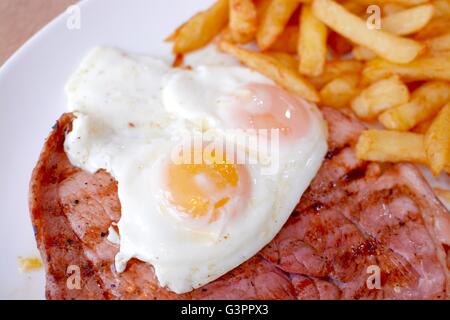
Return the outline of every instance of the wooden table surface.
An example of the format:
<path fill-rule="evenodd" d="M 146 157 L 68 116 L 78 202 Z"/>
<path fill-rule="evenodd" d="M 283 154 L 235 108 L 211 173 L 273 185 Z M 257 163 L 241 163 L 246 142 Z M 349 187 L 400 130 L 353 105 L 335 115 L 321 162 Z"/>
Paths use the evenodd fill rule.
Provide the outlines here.
<path fill-rule="evenodd" d="M 0 0 L 0 66 L 25 42 L 34 34 L 60 13 L 65 11 L 68 6 L 77 2 L 77 0 Z"/>

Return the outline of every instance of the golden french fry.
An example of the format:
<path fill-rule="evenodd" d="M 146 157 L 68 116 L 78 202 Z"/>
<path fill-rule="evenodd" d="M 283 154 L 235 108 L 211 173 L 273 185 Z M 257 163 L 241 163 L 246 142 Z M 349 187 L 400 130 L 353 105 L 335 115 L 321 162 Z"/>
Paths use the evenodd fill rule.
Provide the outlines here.
<path fill-rule="evenodd" d="M 276 40 L 283 31 L 291 16 L 298 7 L 300 3 L 300 0 L 272 0 L 265 11 L 260 21 L 256 37 L 258 46 L 262 50 L 270 49 L 269 48 Z"/>
<path fill-rule="evenodd" d="M 429 39 L 425 40 L 424 42 L 429 51 L 450 51 L 450 32 L 443 35 Z"/>
<path fill-rule="evenodd" d="M 337 33 L 332 31 L 328 33 L 328 37 L 327 42 L 328 46 L 331 51 L 332 56 L 340 57 L 347 54 L 351 52 L 353 48 L 353 45 L 349 40 Z"/>
<path fill-rule="evenodd" d="M 427 130 L 428 130 L 432 123 L 433 119 L 429 119 L 429 120 L 424 121 L 416 125 L 412 130 L 412 131 L 416 133 L 425 134 Z"/>
<path fill-rule="evenodd" d="M 270 4 L 272 0 L 254 0 L 255 4 L 257 13 L 258 21 L 260 21 L 263 16 L 264 16 L 266 11 Z"/>
<path fill-rule="evenodd" d="M 296 53 L 297 51 L 297 46 L 299 35 L 299 28 L 296 26 L 287 26 L 282 33 L 270 47 L 270 50 L 276 51 L 280 51 L 288 53 Z"/>
<path fill-rule="evenodd" d="M 256 33 L 257 27 L 257 13 L 256 8 L 252 0 L 229 0 L 230 11 L 229 15 L 229 26 L 232 37 L 235 42 L 240 43 L 247 43 L 251 41 L 254 37 Z"/>
<path fill-rule="evenodd" d="M 433 189 L 435 193 L 439 198 L 443 199 L 448 202 L 450 202 L 450 190 L 446 189 L 439 188 L 435 188 Z"/>
<path fill-rule="evenodd" d="M 264 53 L 274 58 L 282 64 L 292 70 L 296 70 L 298 66 L 298 59 L 294 56 L 288 53 L 277 51 L 267 51 Z"/>
<path fill-rule="evenodd" d="M 442 35 L 446 33 L 450 30 L 450 19 L 447 17 L 442 17 L 438 18 L 434 18 L 422 29 L 417 33 L 415 34 L 414 38 L 417 40 L 423 40 L 434 37 Z M 435 10 L 434 9 L 436 15 L 436 8 Z"/>
<path fill-rule="evenodd" d="M 298 53 L 300 57 L 299 72 L 305 75 L 312 76 L 318 76 L 323 72 L 327 51 L 327 27 L 312 14 L 311 6 L 305 5 L 302 8 L 300 20 L 300 29 L 298 47 Z"/>
<path fill-rule="evenodd" d="M 317 77 L 310 77 L 309 79 L 313 84 L 317 88 L 322 88 L 326 84 L 335 78 L 347 74 L 356 74 L 360 73 L 363 68 L 363 64 L 359 61 L 347 60 L 337 60 L 335 61 L 331 61 L 326 63 L 323 73 Z"/>
<path fill-rule="evenodd" d="M 387 3 L 391 3 L 400 5 L 409 6 L 413 6 L 423 4 L 429 2 L 429 0 L 354 0 L 358 3 L 359 3 L 367 5 L 371 5 L 375 4 L 378 5 L 382 5 Z"/>
<path fill-rule="evenodd" d="M 382 20 L 382 29 L 396 35 L 408 35 L 416 32 L 420 30 L 426 26 L 433 16 L 434 9 L 432 5 L 428 4 L 425 4 L 408 9 L 389 15 Z"/>
<path fill-rule="evenodd" d="M 319 102 L 319 96 L 314 86 L 305 79 L 297 72 L 289 68 L 273 57 L 265 54 L 244 49 L 227 42 L 220 42 L 218 47 L 222 50 L 234 56 L 239 60 L 250 68 L 261 73 L 274 81 L 287 90 L 297 94 L 312 102 Z"/>
<path fill-rule="evenodd" d="M 397 13 L 406 9 L 407 8 L 403 5 L 398 3 L 386 3 L 381 5 L 383 15 L 389 16 L 390 15 Z"/>
<path fill-rule="evenodd" d="M 169 39 L 174 38 L 174 43 L 173 52 L 176 54 L 184 54 L 201 48 L 209 43 L 215 36 L 219 34 L 226 25 L 228 21 L 228 15 L 229 11 L 228 4 L 228 0 L 218 0 L 214 5 L 205 11 L 199 13 L 194 16 L 175 31 L 174 35 L 168 37 Z"/>
<path fill-rule="evenodd" d="M 409 130 L 419 123 L 428 120 L 438 113 L 441 107 L 450 100 L 450 84 L 442 81 L 432 81 L 421 86 L 412 93 L 411 100 L 405 104 L 399 105 L 383 112 L 378 119 L 388 129 L 404 131 Z"/>
<path fill-rule="evenodd" d="M 358 117 L 363 119 L 370 120 L 376 117 L 380 113 L 385 110 L 401 104 L 406 103 L 409 99 L 409 91 L 407 86 L 401 82 L 397 76 L 392 76 L 390 78 L 379 80 L 363 90 L 357 97 L 352 100 L 351 107 Z"/>
<path fill-rule="evenodd" d="M 358 87 L 360 78 L 358 74 L 346 74 L 332 80 L 325 85 L 320 91 L 321 105 L 325 106 L 329 106 L 335 108 L 343 108 L 348 106 L 353 98 L 358 95 L 359 91 Z"/>
<path fill-rule="evenodd" d="M 435 8 L 435 17 L 446 17 L 446 18 L 450 17 L 450 1 L 448 0 L 436 0 L 432 1 L 432 3 Z"/>
<path fill-rule="evenodd" d="M 447 103 L 438 114 L 425 134 L 425 149 L 430 167 L 434 175 L 438 175 L 446 166 L 450 166 L 450 103 Z"/>
<path fill-rule="evenodd" d="M 418 42 L 413 40 L 399 37 L 377 29 L 370 29 L 364 20 L 346 10 L 344 7 L 331 0 L 314 0 L 312 6 L 314 15 L 332 29 L 351 40 L 353 42 L 373 50 L 377 55 L 384 58 L 389 61 L 397 63 L 408 63 L 415 59 L 419 53 L 423 51 L 424 46 Z"/>
<path fill-rule="evenodd" d="M 353 57 L 357 60 L 366 61 L 376 58 L 376 54 L 371 50 L 367 48 L 360 46 L 355 46 L 352 51 L 352 53 Z"/>
<path fill-rule="evenodd" d="M 354 14 L 359 16 L 365 14 L 367 9 L 367 4 L 356 2 L 352 0 L 345 0 L 347 1 L 340 2 L 345 9 Z"/>
<path fill-rule="evenodd" d="M 370 129 L 363 132 L 360 136 L 356 146 L 356 154 L 359 159 L 369 161 L 392 162 L 400 162 L 407 161 L 426 164 L 427 162 L 424 145 L 424 135 L 408 132 L 399 132 L 395 131 Z"/>
<path fill-rule="evenodd" d="M 419 81 L 436 79 L 450 81 L 450 54 L 441 54 L 439 55 L 429 55 L 421 57 L 410 63 L 406 64 L 399 64 L 391 63 L 385 60 L 377 58 L 372 60 L 367 63 L 363 71 L 363 83 L 370 83 L 379 79 L 395 74 L 399 75 L 403 81 Z"/>

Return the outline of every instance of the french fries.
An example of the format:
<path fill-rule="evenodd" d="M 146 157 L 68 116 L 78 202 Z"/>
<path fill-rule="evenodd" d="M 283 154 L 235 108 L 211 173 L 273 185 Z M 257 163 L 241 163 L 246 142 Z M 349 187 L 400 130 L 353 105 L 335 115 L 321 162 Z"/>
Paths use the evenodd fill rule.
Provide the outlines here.
<path fill-rule="evenodd" d="M 193 17 L 177 29 L 168 39 L 174 41 L 173 52 L 176 54 L 184 54 L 201 48 L 209 43 L 215 36 L 219 34 L 226 25 L 228 21 L 228 0 L 218 0 L 214 5 L 207 10 L 199 13 Z"/>
<path fill-rule="evenodd" d="M 376 58 L 376 54 L 374 52 L 367 48 L 360 46 L 355 46 L 352 51 L 352 53 L 355 59 L 357 60 L 366 61 L 371 60 Z"/>
<path fill-rule="evenodd" d="M 331 0 L 314 0 L 312 6 L 313 12 L 315 16 L 330 28 L 351 40 L 353 42 L 368 48 L 375 52 L 378 56 L 382 57 L 391 62 L 398 63 L 408 63 L 415 59 L 418 54 L 425 49 L 423 45 L 413 40 L 399 37 L 376 29 L 370 30 L 364 20 L 349 12 L 343 7 L 337 3 Z"/>
<path fill-rule="evenodd" d="M 382 20 L 382 29 L 396 35 L 408 35 L 416 32 L 420 30 L 427 25 L 433 16 L 434 9 L 432 5 L 428 4 L 418 6 L 391 14 L 386 17 Z"/>
<path fill-rule="evenodd" d="M 409 91 L 407 86 L 401 82 L 397 76 L 393 76 L 374 83 L 362 91 L 351 103 L 351 107 L 357 116 L 366 120 L 372 120 L 380 113 L 385 110 L 401 104 L 406 103 L 409 99 Z"/>
<path fill-rule="evenodd" d="M 450 103 L 447 103 L 438 114 L 425 134 L 425 150 L 430 167 L 434 175 L 438 175 L 446 166 L 450 166 Z"/>
<path fill-rule="evenodd" d="M 412 130 L 412 132 L 423 134 L 425 134 L 431 125 L 433 119 L 429 119 L 429 120 L 424 121 L 415 126 Z"/>
<path fill-rule="evenodd" d="M 391 63 L 385 60 L 377 58 L 372 60 L 367 63 L 363 71 L 363 82 L 368 83 L 396 74 L 400 76 L 403 81 L 413 81 L 432 80 L 434 79 L 450 81 L 450 54 L 444 54 L 440 55 L 429 55 L 418 58 L 412 62 L 407 64 L 399 64 Z"/>
<path fill-rule="evenodd" d="M 310 6 L 304 5 L 302 8 L 300 20 L 300 29 L 298 47 L 298 53 L 300 57 L 299 72 L 305 75 L 312 76 L 318 76 L 323 72 L 327 51 L 327 28 L 322 22 L 314 17 Z"/>
<path fill-rule="evenodd" d="M 272 44 L 276 41 L 277 37 L 282 33 L 291 16 L 298 7 L 300 3 L 300 0 L 272 0 L 265 11 L 260 21 L 256 37 L 257 43 L 261 50 L 266 50 L 270 48 Z"/>
<path fill-rule="evenodd" d="M 383 15 L 384 15 L 388 16 L 399 12 L 405 10 L 405 6 L 401 4 L 397 3 L 386 3 L 381 5 Z"/>
<path fill-rule="evenodd" d="M 312 102 L 319 102 L 319 96 L 315 88 L 305 79 L 301 77 L 299 73 L 289 68 L 285 65 L 281 63 L 275 58 L 265 54 L 244 49 L 227 42 L 220 42 L 219 46 L 221 50 L 234 56 L 239 60 L 250 68 L 255 70 L 265 75 L 287 90 L 297 94 Z"/>
<path fill-rule="evenodd" d="M 347 74 L 356 74 L 360 73 L 363 68 L 363 64 L 359 61 L 345 60 L 338 60 L 334 61 L 327 63 L 322 74 L 318 77 L 314 77 L 308 78 L 313 84 L 316 88 L 322 88 L 325 84 L 329 82 L 335 78 Z"/>
<path fill-rule="evenodd" d="M 328 36 L 327 42 L 333 56 L 334 57 L 335 56 L 339 57 L 343 55 L 345 55 L 351 52 L 353 48 L 353 44 L 347 39 L 339 34 L 335 32 L 331 32 Z"/>
<path fill-rule="evenodd" d="M 424 135 L 408 132 L 399 132 L 395 131 L 370 129 L 363 132 L 359 138 L 356 147 L 356 154 L 359 159 L 369 161 L 392 162 L 404 162 L 406 161 L 425 164 L 427 163 L 427 159 L 424 146 Z"/>
<path fill-rule="evenodd" d="M 429 119 L 438 113 L 440 109 L 450 98 L 450 84 L 442 81 L 433 81 L 425 84 L 414 91 L 410 101 L 406 103 L 387 110 L 379 116 L 379 121 L 388 129 L 404 131 L 411 129 L 419 123 Z"/>
<path fill-rule="evenodd" d="M 335 108 L 343 108 L 349 105 L 350 101 L 356 96 L 358 95 L 359 91 L 358 84 L 359 86 L 360 76 L 357 74 L 346 74 L 339 77 L 335 78 L 329 82 L 322 88 L 320 92 L 321 104 L 325 106 L 329 106 Z"/>
<path fill-rule="evenodd" d="M 435 16 L 438 17 L 446 17 L 446 18 L 450 17 L 450 1 L 446 0 L 435 0 L 431 2 L 435 8 Z"/>
<path fill-rule="evenodd" d="M 407 6 L 412 6 L 419 5 L 425 3 L 426 3 L 430 0 L 356 0 L 356 2 L 367 5 L 376 4 L 382 5 L 383 4 L 390 3 Z"/>
<path fill-rule="evenodd" d="M 450 51 L 450 32 L 443 35 L 429 39 L 425 40 L 424 42 L 428 50 L 433 51 Z"/>
<path fill-rule="evenodd" d="M 384 126 L 385 130 L 367 130 L 362 133 L 356 146 L 357 157 L 364 160 L 390 162 L 408 161 L 428 165 L 433 174 L 450 173 L 450 0 L 217 0 L 210 8 L 197 14 L 181 26 L 166 40 L 174 42 L 175 65 L 183 66 L 183 55 L 211 43 L 218 36 L 215 42 L 221 50 L 232 55 L 252 69 L 261 73 L 292 93 L 323 106 L 336 108 L 347 114 L 353 114 L 365 121 L 371 121 L 375 127 Z M 371 25 L 369 21 L 379 13 L 367 11 L 370 5 L 381 6 L 381 29 L 376 25 Z M 238 46 L 247 43 L 252 50 Z"/>
<path fill-rule="evenodd" d="M 279 51 L 289 53 L 296 53 L 297 51 L 297 46 L 299 35 L 299 28 L 296 26 L 287 26 L 283 32 L 270 47 L 270 50 L 277 51 Z"/>
<path fill-rule="evenodd" d="M 450 190 L 446 189 L 438 188 L 434 188 L 434 191 L 436 195 L 440 198 L 445 200 L 446 201 L 450 203 Z"/>
<path fill-rule="evenodd" d="M 415 34 L 414 38 L 417 40 L 424 40 L 442 35 L 446 33 L 450 30 L 450 19 L 446 17 L 442 17 L 438 18 L 433 18 L 425 27 Z M 436 8 L 435 11 L 436 13 Z"/>
<path fill-rule="evenodd" d="M 262 17 L 264 17 L 266 11 L 270 4 L 272 0 L 254 0 L 254 3 L 256 8 L 258 24 L 259 25 L 262 19 Z"/>
<path fill-rule="evenodd" d="M 277 51 L 267 51 L 264 53 L 274 58 L 278 61 L 283 65 L 292 70 L 296 70 L 298 66 L 298 59 L 294 56 L 288 53 Z"/>
<path fill-rule="evenodd" d="M 237 43 L 247 43 L 251 41 L 254 37 L 256 33 L 257 27 L 257 13 L 256 8 L 252 0 L 229 0 L 230 11 L 229 16 L 229 26 L 232 38 Z"/>

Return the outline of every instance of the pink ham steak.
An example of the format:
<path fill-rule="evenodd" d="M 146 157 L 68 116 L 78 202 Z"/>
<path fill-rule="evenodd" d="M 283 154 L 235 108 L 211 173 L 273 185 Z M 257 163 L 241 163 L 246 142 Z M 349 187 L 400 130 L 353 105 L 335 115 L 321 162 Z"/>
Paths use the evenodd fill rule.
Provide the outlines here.
<path fill-rule="evenodd" d="M 120 219 L 120 204 L 117 194 L 117 182 L 105 171 L 90 174 L 72 166 L 64 153 L 63 146 L 65 135 L 71 128 L 72 115 L 66 114 L 60 118 L 45 145 L 31 179 L 30 209 L 38 246 L 46 266 L 46 295 L 48 299 L 448 299 L 450 287 L 447 252 L 450 247 L 450 214 L 437 199 L 416 168 L 409 164 L 381 165 L 357 160 L 352 148 L 363 127 L 356 121 L 332 109 L 322 109 L 329 124 L 329 151 L 323 165 L 286 224 L 275 238 L 258 254 L 227 274 L 205 286 L 183 295 L 177 295 L 159 286 L 151 265 L 135 260 L 130 261 L 125 272 L 119 274 L 114 269 L 114 259 L 119 247 L 107 240 L 109 226 Z M 380 271 L 380 288 L 366 285 L 374 267 Z M 80 286 L 74 286 L 70 277 L 74 267 L 80 270 Z"/>

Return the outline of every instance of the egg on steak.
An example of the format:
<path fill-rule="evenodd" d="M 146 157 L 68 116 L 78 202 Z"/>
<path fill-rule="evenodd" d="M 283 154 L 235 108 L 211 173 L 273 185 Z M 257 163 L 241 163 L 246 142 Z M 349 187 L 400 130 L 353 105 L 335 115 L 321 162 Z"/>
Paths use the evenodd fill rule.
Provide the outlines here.
<path fill-rule="evenodd" d="M 71 132 L 66 135 L 65 150 L 72 164 L 90 172 L 104 169 L 118 181 L 118 193 L 121 205 L 121 218 L 118 224 L 121 245 L 114 264 L 118 272 L 125 270 L 128 260 L 136 258 L 152 265 L 160 285 L 178 293 L 188 292 L 218 278 L 254 255 L 273 239 L 286 221 L 321 165 L 327 149 L 326 126 L 317 107 L 279 88 L 269 79 L 227 58 L 213 48 L 207 48 L 195 54 L 190 63 L 191 68 L 173 68 L 164 61 L 146 56 L 126 53 L 110 48 L 96 48 L 86 57 L 68 83 L 66 89 L 69 110 L 75 115 Z"/>

